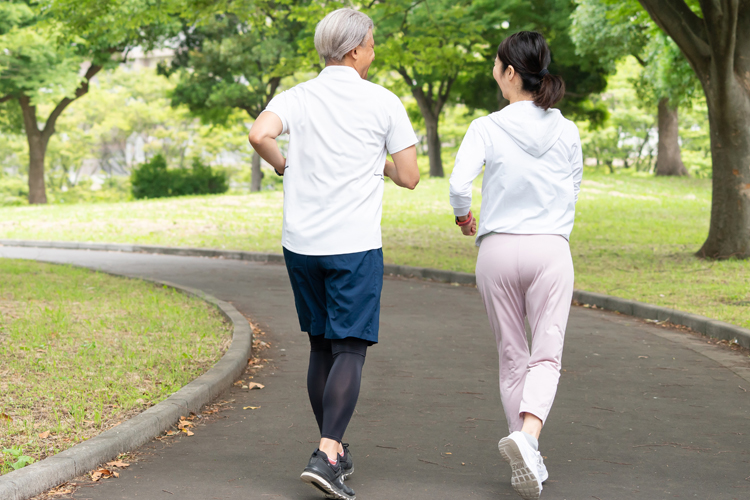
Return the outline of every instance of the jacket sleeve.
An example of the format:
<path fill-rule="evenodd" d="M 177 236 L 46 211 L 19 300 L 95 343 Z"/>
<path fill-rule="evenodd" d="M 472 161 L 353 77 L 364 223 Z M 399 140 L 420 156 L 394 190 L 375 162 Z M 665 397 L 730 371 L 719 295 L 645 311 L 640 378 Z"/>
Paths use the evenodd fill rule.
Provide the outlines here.
<path fill-rule="evenodd" d="M 571 166 L 573 175 L 574 191 L 574 201 L 577 203 L 579 195 L 583 172 L 582 145 L 577 127 L 575 137 L 576 141 L 573 145 L 573 149 L 571 157 Z"/>
<path fill-rule="evenodd" d="M 453 171 L 450 178 L 450 202 L 456 216 L 466 216 L 471 208 L 472 196 L 472 181 L 480 174 L 485 163 L 485 143 L 479 131 L 480 127 L 475 120 L 468 129 L 457 154 Z"/>

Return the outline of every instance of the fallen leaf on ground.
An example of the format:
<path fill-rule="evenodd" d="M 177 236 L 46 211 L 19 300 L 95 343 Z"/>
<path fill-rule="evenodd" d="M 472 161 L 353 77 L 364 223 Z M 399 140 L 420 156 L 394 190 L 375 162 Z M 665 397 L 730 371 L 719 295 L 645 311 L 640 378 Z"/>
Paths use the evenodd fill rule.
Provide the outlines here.
<path fill-rule="evenodd" d="M 120 460 L 115 460 L 117 461 L 107 462 L 107 466 L 108 465 L 116 467 L 125 468 L 129 466 L 131 464 L 122 461 Z"/>
<path fill-rule="evenodd" d="M 5 413 L 0 413 L 0 421 L 7 421 L 9 422 L 13 420 L 12 417 L 11 417 Z"/>
<path fill-rule="evenodd" d="M 184 430 L 186 428 L 192 427 L 195 425 L 191 422 L 183 420 L 182 420 L 178 423 L 178 427 L 180 430 Z"/>
<path fill-rule="evenodd" d="M 186 436 L 193 436 L 194 434 L 193 432 L 186 428 L 183 428 L 182 431 L 188 435 Z"/>
<path fill-rule="evenodd" d="M 39 433 L 38 436 L 39 438 L 44 439 L 48 438 L 50 435 L 50 431 L 44 431 L 46 432 Z"/>
<path fill-rule="evenodd" d="M 93 481 L 97 481 L 102 478 L 119 477 L 119 473 L 105 468 L 99 468 L 91 473 L 91 477 Z"/>
<path fill-rule="evenodd" d="M 167 436 L 171 436 L 175 434 L 176 434 L 176 432 L 172 430 L 168 430 L 167 432 L 166 430 L 166 434 Z"/>
<path fill-rule="evenodd" d="M 242 408 L 244 409 L 242 410 L 248 410 L 248 409 L 252 410 L 259 409 L 262 407 L 260 406 L 247 406 Z"/>
<path fill-rule="evenodd" d="M 51 490 L 47 493 L 50 496 L 58 496 L 65 495 L 73 493 L 74 489 L 70 486 L 66 484 L 65 484 Z"/>
<path fill-rule="evenodd" d="M 255 382 L 251 382 L 248 384 L 248 388 L 251 390 L 258 388 L 256 389 L 263 389 L 265 386 L 262 384 Z"/>

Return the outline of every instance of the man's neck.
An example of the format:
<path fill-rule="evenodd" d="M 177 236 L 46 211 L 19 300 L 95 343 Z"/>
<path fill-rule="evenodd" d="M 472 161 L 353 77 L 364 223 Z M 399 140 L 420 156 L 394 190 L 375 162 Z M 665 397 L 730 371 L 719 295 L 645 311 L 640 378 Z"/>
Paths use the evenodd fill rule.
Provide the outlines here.
<path fill-rule="evenodd" d="M 357 68 L 354 63 L 353 59 L 349 57 L 346 57 L 339 62 L 333 61 L 326 61 L 325 67 L 329 67 L 340 66 L 349 67 L 355 70 L 359 74 L 361 78 L 366 79 L 366 72 L 364 76 Z"/>

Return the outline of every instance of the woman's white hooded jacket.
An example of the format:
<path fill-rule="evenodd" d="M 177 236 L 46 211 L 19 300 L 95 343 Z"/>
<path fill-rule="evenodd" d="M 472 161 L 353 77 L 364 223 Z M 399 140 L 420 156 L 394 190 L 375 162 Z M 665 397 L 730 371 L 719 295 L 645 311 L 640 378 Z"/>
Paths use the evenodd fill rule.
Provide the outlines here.
<path fill-rule="evenodd" d="M 474 120 L 468 130 L 459 149 L 450 181 L 450 201 L 456 216 L 468 215 L 472 199 L 472 181 L 485 169 L 482 187 L 481 215 L 477 233 L 477 246 L 487 233 L 532 234 L 557 234 L 569 239 L 574 223 L 575 211 L 583 170 L 580 138 L 577 126 L 572 121 L 565 119 L 558 109 L 543 110 L 531 101 L 519 101 L 485 117 Z"/>

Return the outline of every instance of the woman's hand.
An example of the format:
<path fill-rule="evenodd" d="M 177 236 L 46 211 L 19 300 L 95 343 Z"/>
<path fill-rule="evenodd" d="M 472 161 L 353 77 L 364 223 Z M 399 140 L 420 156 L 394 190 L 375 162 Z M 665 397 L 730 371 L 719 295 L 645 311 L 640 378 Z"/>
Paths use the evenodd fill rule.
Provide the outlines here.
<path fill-rule="evenodd" d="M 461 223 L 466 222 L 470 217 L 471 222 L 467 224 L 459 226 L 464 236 L 472 236 L 476 235 L 477 229 L 477 222 L 470 210 L 466 216 L 461 216 L 457 217 L 457 221 Z"/>
<path fill-rule="evenodd" d="M 476 235 L 477 231 L 477 224 L 476 219 L 473 219 L 471 223 L 467 225 L 463 226 L 460 227 L 462 232 L 464 236 L 472 236 Z"/>

